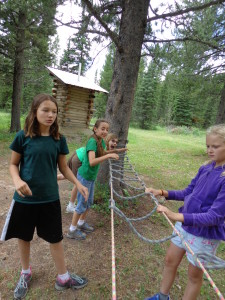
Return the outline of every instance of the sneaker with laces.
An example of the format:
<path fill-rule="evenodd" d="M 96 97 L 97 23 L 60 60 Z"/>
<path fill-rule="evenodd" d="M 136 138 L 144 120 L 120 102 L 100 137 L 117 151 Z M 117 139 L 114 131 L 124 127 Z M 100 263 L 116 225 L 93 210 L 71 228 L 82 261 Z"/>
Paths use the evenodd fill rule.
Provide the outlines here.
<path fill-rule="evenodd" d="M 91 226 L 86 222 L 85 222 L 81 225 L 77 225 L 77 227 L 78 229 L 87 233 L 90 233 L 94 231 L 94 228 Z"/>
<path fill-rule="evenodd" d="M 88 284 L 88 280 L 87 279 L 83 277 L 79 277 L 78 275 L 74 274 L 70 274 L 70 279 L 66 280 L 68 281 L 63 282 L 57 277 L 55 284 L 55 286 L 56 290 L 61 291 L 71 288 L 72 289 L 79 289 L 84 287 Z"/>
<path fill-rule="evenodd" d="M 154 296 L 147 298 L 144 299 L 146 300 L 160 300 L 160 295 L 159 294 L 155 294 Z M 170 300 L 170 297 L 168 296 L 167 300 Z"/>
<path fill-rule="evenodd" d="M 74 213 L 76 206 L 77 205 L 71 206 L 69 203 L 66 208 L 66 212 L 69 213 Z"/>
<path fill-rule="evenodd" d="M 32 278 L 32 274 L 27 274 L 21 273 L 20 278 L 14 291 L 14 299 L 21 299 L 25 297 L 28 291 L 28 287 L 30 282 Z"/>
<path fill-rule="evenodd" d="M 66 236 L 67 236 L 67 238 L 79 240 L 83 240 L 86 239 L 86 234 L 82 232 L 82 231 L 77 228 L 77 229 L 73 231 L 69 230 Z"/>

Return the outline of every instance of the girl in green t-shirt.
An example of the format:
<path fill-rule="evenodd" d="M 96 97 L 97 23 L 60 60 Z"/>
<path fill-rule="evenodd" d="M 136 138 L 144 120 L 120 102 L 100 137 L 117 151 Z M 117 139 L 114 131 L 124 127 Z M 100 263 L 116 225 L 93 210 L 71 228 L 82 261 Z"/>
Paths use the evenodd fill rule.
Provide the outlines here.
<path fill-rule="evenodd" d="M 111 152 L 116 152 L 111 150 L 107 153 L 105 149 L 105 144 L 104 140 L 107 136 L 109 128 L 109 124 L 105 119 L 100 119 L 96 121 L 93 130 L 94 134 L 91 136 L 86 145 L 86 151 L 82 162 L 82 166 L 78 170 L 77 178 L 82 184 L 88 188 L 89 194 L 87 202 L 79 191 L 78 193 L 77 200 L 77 205 L 75 209 L 70 227 L 68 232 L 67 237 L 73 239 L 82 240 L 86 238 L 86 234 L 91 232 L 95 229 L 85 221 L 89 209 L 93 203 L 94 197 L 94 186 L 95 182 L 99 169 L 101 163 L 110 158 L 113 159 L 119 159 L 118 154 Z"/>
<path fill-rule="evenodd" d="M 70 168 L 75 176 L 77 176 L 77 173 L 79 168 L 82 164 L 83 158 L 84 160 L 85 151 L 86 151 L 85 147 L 80 147 L 82 148 L 76 149 L 76 150 L 69 159 L 67 163 Z M 106 153 L 119 153 L 127 151 L 127 148 L 121 148 L 117 149 L 118 139 L 117 135 L 113 133 L 109 133 L 111 134 L 108 134 L 105 140 L 106 144 Z M 74 184 L 74 186 L 71 192 L 71 196 L 68 204 L 66 208 L 66 212 L 69 213 L 73 213 L 75 210 L 76 206 L 75 201 L 76 203 L 77 193 L 77 188 Z M 57 180 L 62 180 L 66 178 L 61 174 L 57 175 Z"/>
<path fill-rule="evenodd" d="M 51 252 L 58 274 L 55 284 L 55 288 L 60 291 L 69 288 L 76 289 L 84 287 L 87 283 L 87 279 L 68 273 L 65 262 L 62 240 L 63 239 L 61 210 L 57 180 L 57 165 L 65 177 L 76 185 L 85 200 L 88 198 L 88 190 L 76 178 L 68 166 L 66 160 L 66 155 L 69 152 L 65 138 L 59 134 L 57 119 L 58 107 L 55 97 L 45 94 L 38 94 L 33 100 L 30 111 L 26 119 L 24 129 L 18 132 L 14 140 L 10 146 L 12 152 L 10 164 L 10 172 L 16 189 L 12 203 L 6 219 L 1 238 L 1 240 L 7 240 L 13 238 L 17 238 L 22 270 L 20 278 L 14 291 L 14 299 L 21 299 L 25 297 L 28 290 L 28 286 L 32 278 L 31 269 L 29 264 L 30 258 L 30 244 L 33 238 L 35 228 L 38 236 L 49 243 Z"/>

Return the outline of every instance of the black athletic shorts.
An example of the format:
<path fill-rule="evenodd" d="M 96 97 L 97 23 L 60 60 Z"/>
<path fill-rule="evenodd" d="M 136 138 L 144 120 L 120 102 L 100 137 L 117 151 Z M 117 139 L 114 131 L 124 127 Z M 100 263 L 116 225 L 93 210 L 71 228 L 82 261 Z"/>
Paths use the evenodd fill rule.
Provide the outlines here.
<path fill-rule="evenodd" d="M 50 243 L 58 243 L 63 239 L 62 228 L 61 206 L 59 200 L 52 202 L 48 203 L 34 204 L 26 204 L 18 202 L 13 200 L 9 211 L 6 220 L 2 233 L 1 240 L 7 240 L 13 238 L 17 238 L 21 239 L 25 241 L 32 241 L 35 229 L 35 227 L 39 237 Z"/>

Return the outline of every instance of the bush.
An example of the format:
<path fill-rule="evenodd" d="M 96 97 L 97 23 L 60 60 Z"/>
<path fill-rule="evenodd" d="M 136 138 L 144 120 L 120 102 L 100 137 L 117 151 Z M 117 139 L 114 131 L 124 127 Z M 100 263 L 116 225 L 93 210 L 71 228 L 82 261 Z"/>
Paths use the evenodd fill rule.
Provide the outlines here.
<path fill-rule="evenodd" d="M 96 181 L 95 185 L 94 200 L 94 206 L 93 204 L 92 208 L 100 212 L 103 212 L 109 214 L 110 212 L 110 207 L 109 209 L 110 201 L 110 190 L 108 184 L 101 184 L 100 182 Z"/>

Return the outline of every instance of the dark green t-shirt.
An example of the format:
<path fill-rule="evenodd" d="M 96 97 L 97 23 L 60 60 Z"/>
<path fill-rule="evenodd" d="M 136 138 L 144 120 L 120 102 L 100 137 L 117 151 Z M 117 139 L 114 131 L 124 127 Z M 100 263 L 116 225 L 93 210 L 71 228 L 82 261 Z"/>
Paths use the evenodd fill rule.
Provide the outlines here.
<path fill-rule="evenodd" d="M 60 154 L 67 155 L 69 152 L 65 137 L 61 137 L 59 140 L 55 140 L 52 136 L 47 136 L 25 137 L 24 131 L 20 130 L 17 134 L 14 140 L 10 146 L 10 149 L 22 155 L 19 168 L 20 178 L 27 183 L 32 192 L 32 196 L 21 197 L 16 191 L 14 195 L 14 200 L 19 202 L 32 204 L 33 203 L 43 203 L 55 201 L 59 199 L 59 195 L 57 179 L 57 168 L 58 158 Z"/>
<path fill-rule="evenodd" d="M 84 179 L 89 180 L 95 180 L 97 176 L 100 165 L 101 164 L 98 164 L 94 166 L 90 166 L 88 155 L 89 150 L 90 151 L 94 151 L 95 152 L 95 156 L 97 156 L 97 142 L 92 136 L 88 141 L 86 147 L 86 149 L 83 161 L 82 160 L 82 165 L 78 170 L 78 172 Z M 104 141 L 102 138 L 102 143 L 103 149 L 106 149 L 106 146 Z"/>

